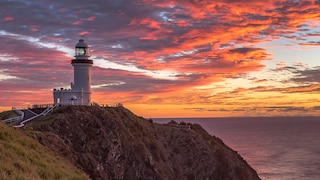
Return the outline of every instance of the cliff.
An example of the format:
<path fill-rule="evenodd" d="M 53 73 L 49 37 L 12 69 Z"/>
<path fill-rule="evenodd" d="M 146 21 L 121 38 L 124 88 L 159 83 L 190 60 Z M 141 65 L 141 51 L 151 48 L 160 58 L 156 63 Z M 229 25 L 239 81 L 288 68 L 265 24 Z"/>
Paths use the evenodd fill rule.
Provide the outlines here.
<path fill-rule="evenodd" d="M 231 179 L 244 179 L 248 180 L 253 179 L 259 179 L 256 171 L 251 168 L 241 156 L 227 146 L 218 138 L 210 135 L 199 125 L 191 123 L 190 128 L 182 128 L 158 124 L 135 115 L 123 107 L 73 106 L 63 106 L 54 110 L 53 112 L 29 125 L 25 128 L 29 135 L 37 139 L 41 143 L 67 159 L 77 167 L 81 169 L 85 172 L 93 179 Z"/>

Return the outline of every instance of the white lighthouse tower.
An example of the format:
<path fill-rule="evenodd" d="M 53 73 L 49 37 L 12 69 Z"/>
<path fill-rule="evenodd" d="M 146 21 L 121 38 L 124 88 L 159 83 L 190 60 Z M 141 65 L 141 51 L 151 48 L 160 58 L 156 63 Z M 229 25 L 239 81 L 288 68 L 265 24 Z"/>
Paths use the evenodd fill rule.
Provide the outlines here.
<path fill-rule="evenodd" d="M 66 105 L 64 104 L 79 105 L 89 105 L 91 102 L 91 68 L 94 62 L 88 58 L 90 57 L 89 50 L 89 46 L 85 43 L 83 39 L 80 39 L 75 48 L 75 59 L 72 60 L 71 63 L 74 68 L 74 83 L 71 83 L 71 89 L 66 89 L 60 88 L 59 90 L 55 89 L 53 91 L 54 105 L 59 104 Z"/>

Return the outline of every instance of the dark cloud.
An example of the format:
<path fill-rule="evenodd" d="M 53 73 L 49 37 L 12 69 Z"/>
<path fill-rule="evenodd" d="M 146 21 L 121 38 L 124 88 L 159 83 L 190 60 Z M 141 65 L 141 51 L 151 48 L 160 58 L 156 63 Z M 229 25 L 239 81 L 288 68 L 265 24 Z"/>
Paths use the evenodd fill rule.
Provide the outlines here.
<path fill-rule="evenodd" d="M 289 78 L 286 80 L 284 81 L 291 82 L 302 84 L 318 83 L 320 83 L 320 66 L 315 67 L 311 68 L 298 65 L 294 66 L 285 66 L 274 69 L 272 71 L 279 73 L 291 74 Z"/>
<path fill-rule="evenodd" d="M 282 66 L 284 67 L 275 68 L 277 69 L 272 69 L 272 71 L 279 72 L 286 71 L 291 72 L 295 72 L 299 69 L 297 67 L 289 66 Z"/>
<path fill-rule="evenodd" d="M 249 88 L 249 90 L 256 92 L 271 92 L 288 93 L 301 93 L 312 94 L 316 94 L 318 93 L 320 89 L 320 85 L 318 84 L 313 84 L 309 85 L 303 85 L 297 86 L 299 85 L 286 87 L 282 88 L 279 88 L 271 86 L 258 86 L 253 88 Z"/>
<path fill-rule="evenodd" d="M 316 83 L 320 84 L 320 66 L 316 67 L 311 69 L 310 68 L 302 70 L 298 70 L 294 71 L 295 74 L 294 78 L 291 78 L 291 82 L 292 81 L 300 83 Z"/>
<path fill-rule="evenodd" d="M 310 41 L 305 43 L 301 43 L 298 45 L 307 46 L 320 46 L 320 41 Z"/>
<path fill-rule="evenodd" d="M 245 47 L 243 47 L 241 48 L 230 49 L 229 52 L 232 53 L 240 53 L 245 54 L 256 51 L 263 50 L 260 48 L 255 48 Z"/>
<path fill-rule="evenodd" d="M 314 110 L 319 111 L 320 111 L 320 106 L 315 106 L 311 108 Z"/>
<path fill-rule="evenodd" d="M 207 111 L 206 110 L 205 108 L 183 108 L 186 110 L 199 111 L 199 112 L 203 111 Z"/>

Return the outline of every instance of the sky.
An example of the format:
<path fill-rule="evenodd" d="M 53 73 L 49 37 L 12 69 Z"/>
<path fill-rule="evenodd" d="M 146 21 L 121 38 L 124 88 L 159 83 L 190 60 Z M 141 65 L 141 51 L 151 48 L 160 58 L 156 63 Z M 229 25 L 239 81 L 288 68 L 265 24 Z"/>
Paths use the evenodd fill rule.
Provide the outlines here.
<path fill-rule="evenodd" d="M 320 116 L 320 0 L 272 0 L 268 1 L 254 0 L 92 0 L 0 0 L 0 110 L 8 110 L 12 107 L 23 108 L 33 104 L 53 103 L 52 89 L 61 87 L 69 88 L 73 78 L 73 68 L 70 63 L 73 58 L 75 45 L 81 37 L 90 45 L 91 58 L 94 62 L 92 69 L 92 101 L 101 104 L 110 104 L 121 103 L 136 114 L 149 118 L 164 117 L 217 117 L 242 116 Z"/>

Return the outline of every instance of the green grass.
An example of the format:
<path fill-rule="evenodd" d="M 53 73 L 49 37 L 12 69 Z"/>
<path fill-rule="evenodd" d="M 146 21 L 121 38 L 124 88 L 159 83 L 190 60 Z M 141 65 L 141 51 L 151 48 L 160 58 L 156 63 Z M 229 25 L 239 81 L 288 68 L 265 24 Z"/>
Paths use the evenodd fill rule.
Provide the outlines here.
<path fill-rule="evenodd" d="M 5 112 L 1 112 L 0 115 L 0 120 L 4 120 L 10 118 L 20 116 L 18 114 L 13 111 L 3 111 Z"/>
<path fill-rule="evenodd" d="M 65 160 L 48 149 L 35 140 L 21 132 L 20 131 L 22 130 L 10 127 L 0 122 L 0 179 L 68 179 L 89 179 L 88 176 L 78 169 L 71 165 L 71 163 Z"/>

